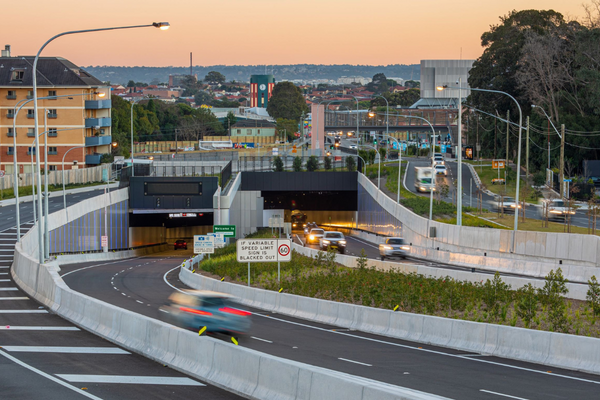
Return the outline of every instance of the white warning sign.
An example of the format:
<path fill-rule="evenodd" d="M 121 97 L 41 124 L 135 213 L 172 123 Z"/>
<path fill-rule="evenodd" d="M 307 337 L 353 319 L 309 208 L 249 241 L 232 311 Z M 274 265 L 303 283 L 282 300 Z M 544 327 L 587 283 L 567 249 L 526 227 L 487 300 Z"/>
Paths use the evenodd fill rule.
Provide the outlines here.
<path fill-rule="evenodd" d="M 236 242 L 237 250 L 237 262 L 287 262 L 291 261 L 291 239 L 241 239 Z"/>

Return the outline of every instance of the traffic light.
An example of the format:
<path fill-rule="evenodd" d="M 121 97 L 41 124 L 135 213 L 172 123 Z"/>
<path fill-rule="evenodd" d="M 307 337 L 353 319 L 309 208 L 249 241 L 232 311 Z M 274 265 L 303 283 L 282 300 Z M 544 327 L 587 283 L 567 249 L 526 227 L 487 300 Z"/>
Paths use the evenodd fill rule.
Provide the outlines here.
<path fill-rule="evenodd" d="M 373 140 L 374 145 L 377 145 L 377 139 L 375 136 Z"/>

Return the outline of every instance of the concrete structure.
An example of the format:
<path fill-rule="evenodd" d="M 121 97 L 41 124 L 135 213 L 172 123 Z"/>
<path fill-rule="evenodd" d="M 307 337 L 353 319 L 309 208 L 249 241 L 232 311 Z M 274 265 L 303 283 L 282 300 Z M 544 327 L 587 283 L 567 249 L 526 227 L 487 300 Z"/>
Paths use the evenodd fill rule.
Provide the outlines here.
<path fill-rule="evenodd" d="M 271 96 L 275 83 L 273 75 L 252 75 L 250 82 L 250 95 L 251 107 L 256 107 L 267 108 L 268 102 Z"/>
<path fill-rule="evenodd" d="M 443 91 L 437 91 L 435 86 L 446 85 L 450 87 L 458 87 L 457 83 L 460 77 L 463 87 L 468 87 L 468 74 L 475 60 L 421 60 L 420 84 L 421 96 L 421 100 L 411 107 L 416 108 L 441 107 L 447 107 L 456 108 L 456 100 L 459 96 L 458 90 L 454 89 L 447 89 Z M 470 90 L 462 90 L 462 98 L 464 99 L 470 94 Z"/>
<path fill-rule="evenodd" d="M 111 136 L 111 94 L 110 87 L 104 86 L 102 82 L 68 60 L 58 57 L 41 57 L 37 67 L 38 98 L 53 96 L 53 98 L 39 101 L 38 106 L 41 111 L 39 117 L 39 134 L 48 129 L 48 158 L 49 170 L 62 170 L 62 157 L 71 148 L 81 146 L 87 147 L 69 152 L 65 160 L 65 169 L 71 169 L 76 160 L 78 167 L 100 164 L 101 155 L 110 152 Z M 34 57 L 11 57 L 8 48 L 0 59 L 0 153 L 2 154 L 0 168 L 8 173 L 13 173 L 13 135 L 17 135 L 17 154 L 19 173 L 30 173 L 30 149 L 35 138 L 34 125 L 33 102 L 27 103 L 19 112 L 16 122 L 16 132 L 13 132 L 14 112 L 16 105 L 33 98 L 32 71 Z M 44 128 L 44 113 L 47 113 L 48 126 Z M 93 93 L 104 93 L 102 98 Z M 73 94 L 73 97 L 59 97 Z M 45 143 L 42 136 L 41 144 Z"/>

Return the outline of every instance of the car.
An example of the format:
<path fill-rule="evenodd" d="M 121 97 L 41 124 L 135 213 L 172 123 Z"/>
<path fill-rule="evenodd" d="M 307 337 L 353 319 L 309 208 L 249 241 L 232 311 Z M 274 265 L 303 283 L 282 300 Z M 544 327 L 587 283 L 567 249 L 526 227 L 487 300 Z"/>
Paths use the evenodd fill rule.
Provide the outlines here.
<path fill-rule="evenodd" d="M 348 146 L 350 147 L 348 148 L 353 149 L 357 149 L 357 145 L 352 144 Z"/>
<path fill-rule="evenodd" d="M 335 231 L 327 231 L 319 241 L 319 246 L 321 250 L 325 250 L 332 249 L 338 250 L 342 254 L 344 254 L 346 249 L 346 240 L 343 233 Z"/>
<path fill-rule="evenodd" d="M 434 166 L 439 165 L 445 165 L 445 162 L 443 157 L 442 156 L 434 155 L 433 164 Z"/>
<path fill-rule="evenodd" d="M 314 222 L 308 222 L 306 226 L 304 228 L 304 235 L 306 239 L 310 234 L 310 231 L 315 228 L 318 228 L 318 225 Z"/>
<path fill-rule="evenodd" d="M 186 250 L 188 249 L 186 240 L 180 239 L 178 240 L 176 240 L 174 244 L 174 250 L 182 249 Z"/>
<path fill-rule="evenodd" d="M 386 239 L 384 243 L 380 244 L 379 247 L 380 257 L 382 261 L 386 258 L 397 257 L 406 258 L 410 251 L 410 246 L 406 244 L 405 240 L 400 237 L 391 237 Z"/>
<path fill-rule="evenodd" d="M 319 228 L 315 228 L 311 229 L 309 234 L 307 238 L 306 239 L 305 245 L 308 244 L 317 244 L 324 235 L 325 231 L 323 229 Z"/>
<path fill-rule="evenodd" d="M 447 176 L 447 170 L 446 166 L 441 164 L 438 164 L 434 166 L 436 176 L 437 175 L 442 175 Z"/>
<path fill-rule="evenodd" d="M 502 208 L 506 211 L 514 211 L 517 207 L 516 203 L 514 198 L 508 196 L 504 196 L 503 198 L 500 196 L 495 196 L 493 202 L 491 203 L 495 206 L 496 210 L 500 210 L 500 208 Z M 520 210 L 521 206 L 521 205 L 517 206 Z"/>
<path fill-rule="evenodd" d="M 251 326 L 251 313 L 235 308 L 232 304 L 233 297 L 228 294 L 211 291 L 195 290 L 184 290 L 175 292 L 169 297 L 167 303 L 159 308 L 163 312 L 159 313 L 164 321 L 183 328 L 197 331 L 205 327 L 207 332 L 216 332 L 230 334 L 244 334 L 248 332 Z"/>
<path fill-rule="evenodd" d="M 540 218 L 545 219 L 546 217 L 546 210 L 548 214 L 548 219 L 562 219 L 564 220 L 567 216 L 576 214 L 576 211 L 573 207 L 569 208 L 567 203 L 561 199 L 553 199 L 549 200 L 541 200 L 541 207 L 538 208 Z"/>

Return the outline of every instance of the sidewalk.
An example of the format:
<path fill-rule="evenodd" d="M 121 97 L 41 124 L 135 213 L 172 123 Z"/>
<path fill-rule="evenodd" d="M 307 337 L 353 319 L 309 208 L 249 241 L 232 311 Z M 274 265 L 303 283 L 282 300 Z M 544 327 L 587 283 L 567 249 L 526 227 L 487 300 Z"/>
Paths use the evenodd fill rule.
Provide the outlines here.
<path fill-rule="evenodd" d="M 106 189 L 107 185 L 96 185 L 92 186 L 72 189 L 68 189 L 65 191 L 67 195 L 87 192 L 95 190 Z M 0 202 L 0 207 L 15 205 L 17 199 L 13 198 L 12 199 L 2 200 Z M 33 196 L 31 195 L 19 197 L 19 203 L 29 202 L 33 200 Z M 49 197 L 62 197 L 64 191 L 60 190 L 58 191 L 49 192 Z M 108 187 L 112 190 L 118 188 L 120 182 L 116 182 L 108 185 Z"/>

